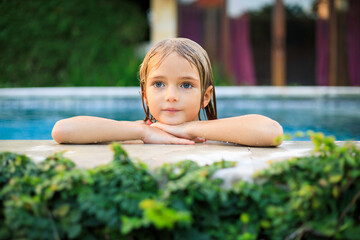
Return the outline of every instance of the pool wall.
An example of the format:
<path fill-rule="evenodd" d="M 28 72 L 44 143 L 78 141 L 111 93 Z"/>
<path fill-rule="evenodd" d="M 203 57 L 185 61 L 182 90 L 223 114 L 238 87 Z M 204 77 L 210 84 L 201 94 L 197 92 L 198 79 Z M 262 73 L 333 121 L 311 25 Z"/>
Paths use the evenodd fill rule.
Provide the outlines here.
<path fill-rule="evenodd" d="M 342 87 L 320 86 L 281 87 L 263 86 L 231 86 L 227 87 L 221 86 L 216 86 L 216 92 L 217 96 L 222 97 L 249 96 L 275 96 L 298 97 L 320 97 L 343 96 L 353 96 L 360 97 L 360 87 Z M 52 97 L 76 97 L 99 96 L 115 97 L 119 96 L 128 97 L 139 97 L 140 87 L 46 87 L 42 88 L 0 88 L 0 98 L 17 97 L 24 97 L 37 96 L 54 98 Z"/>
<path fill-rule="evenodd" d="M 108 110 L 121 107 L 127 109 L 138 109 L 142 110 L 139 87 L 62 87 L 58 88 L 6 88 L 0 89 L 0 110 L 5 111 L 9 109 L 27 109 L 32 110 L 36 109 L 51 110 L 84 109 L 95 109 Z M 238 99 L 241 106 L 246 106 L 274 108 L 274 107 L 291 108 L 295 107 L 300 108 L 312 108 L 317 105 L 322 105 L 326 102 L 330 102 L 330 108 L 332 100 L 341 98 L 345 101 L 337 101 L 336 104 L 343 104 L 350 110 L 357 110 L 360 102 L 360 87 L 251 87 L 247 86 L 241 87 L 219 87 L 216 87 L 216 93 L 219 111 L 228 106 L 228 100 L 221 104 L 221 100 Z M 264 99 L 268 100 L 260 103 L 258 100 Z"/>

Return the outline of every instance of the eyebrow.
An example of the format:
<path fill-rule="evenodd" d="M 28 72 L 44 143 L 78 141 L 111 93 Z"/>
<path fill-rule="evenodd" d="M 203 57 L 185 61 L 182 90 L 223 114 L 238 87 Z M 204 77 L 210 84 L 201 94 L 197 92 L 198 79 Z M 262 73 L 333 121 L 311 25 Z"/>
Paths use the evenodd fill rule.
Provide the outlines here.
<path fill-rule="evenodd" d="M 164 81 L 167 79 L 163 76 L 159 75 L 160 76 L 151 76 L 150 78 L 150 75 L 147 79 L 147 82 L 150 83 L 152 83 L 158 81 Z"/>
<path fill-rule="evenodd" d="M 200 79 L 199 78 L 195 78 L 191 76 L 184 76 L 179 79 L 187 80 L 191 80 L 200 81 Z"/>
<path fill-rule="evenodd" d="M 199 78 L 195 78 L 191 76 L 184 76 L 180 77 L 180 79 L 185 80 L 201 81 L 200 80 Z M 152 76 L 148 78 L 154 80 L 159 79 L 166 79 L 166 77 L 162 75 L 158 75 L 156 76 Z"/>

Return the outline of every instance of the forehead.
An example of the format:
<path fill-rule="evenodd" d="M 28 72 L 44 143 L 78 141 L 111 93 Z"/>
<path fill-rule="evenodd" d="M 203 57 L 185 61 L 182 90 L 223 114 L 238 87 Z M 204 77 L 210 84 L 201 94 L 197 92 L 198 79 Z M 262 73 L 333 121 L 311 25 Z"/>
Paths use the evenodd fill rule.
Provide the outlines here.
<path fill-rule="evenodd" d="M 174 51 L 170 53 L 169 54 L 156 57 L 155 57 L 149 61 L 148 70 L 148 76 L 155 72 L 160 72 L 172 70 L 174 74 L 183 72 L 184 73 L 192 73 L 193 75 L 197 75 L 197 77 L 199 77 L 199 73 L 197 67 L 188 59 L 178 53 Z"/>

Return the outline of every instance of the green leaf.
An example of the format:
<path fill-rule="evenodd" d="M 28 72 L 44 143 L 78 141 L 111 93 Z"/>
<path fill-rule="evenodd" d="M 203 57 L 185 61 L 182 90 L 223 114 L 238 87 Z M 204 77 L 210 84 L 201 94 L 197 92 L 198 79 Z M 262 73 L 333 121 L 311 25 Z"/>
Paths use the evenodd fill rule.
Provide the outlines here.
<path fill-rule="evenodd" d="M 241 222 L 245 224 L 248 224 L 250 220 L 250 216 L 246 213 L 242 213 L 240 217 Z"/>
<path fill-rule="evenodd" d="M 271 227 L 271 223 L 267 220 L 261 220 L 260 223 L 261 227 L 265 228 L 266 229 Z"/>
<path fill-rule="evenodd" d="M 143 226 L 145 225 L 146 226 L 150 223 L 144 219 L 137 218 L 133 217 L 131 218 L 124 215 L 121 219 L 122 221 L 121 230 L 122 234 L 126 234 L 125 235 L 129 233 L 134 229 L 138 229 Z"/>
<path fill-rule="evenodd" d="M 61 205 L 57 208 L 55 209 L 53 213 L 54 215 L 55 216 L 62 217 L 66 216 L 69 211 L 70 207 L 70 205 L 68 204 L 64 204 L 62 205 Z"/>
<path fill-rule="evenodd" d="M 339 182 L 342 178 L 342 175 L 341 174 L 337 174 L 335 175 L 331 175 L 329 179 L 330 183 L 335 183 Z"/>
<path fill-rule="evenodd" d="M 336 186 L 335 185 L 332 189 L 332 194 L 334 198 L 338 198 L 339 194 L 339 188 Z"/>
<path fill-rule="evenodd" d="M 254 235 L 252 234 L 247 232 L 243 234 L 238 237 L 237 240 L 256 240 L 256 235 Z"/>
<path fill-rule="evenodd" d="M 173 228 L 175 223 L 182 223 L 186 225 L 190 223 L 191 223 L 191 216 L 188 212 L 182 211 L 176 211 L 173 209 L 166 207 L 164 203 L 152 200 L 145 200 L 140 203 L 140 207 L 145 210 L 144 215 L 145 219 L 152 223 L 157 227 L 155 228 L 161 229 L 166 228 L 171 229 Z"/>
<path fill-rule="evenodd" d="M 68 235 L 70 239 L 74 239 L 74 238 L 78 237 L 82 230 L 82 226 L 79 224 L 72 224 L 72 226 L 71 224 L 67 230 L 68 234 Z"/>

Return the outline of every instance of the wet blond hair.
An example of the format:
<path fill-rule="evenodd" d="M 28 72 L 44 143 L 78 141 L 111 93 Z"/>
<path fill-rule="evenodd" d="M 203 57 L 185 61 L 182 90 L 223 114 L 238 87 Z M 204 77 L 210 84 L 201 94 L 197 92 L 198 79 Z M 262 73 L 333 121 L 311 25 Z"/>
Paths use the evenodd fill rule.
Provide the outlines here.
<path fill-rule="evenodd" d="M 184 58 L 197 69 L 200 77 L 201 93 L 201 99 L 200 106 L 203 106 L 204 96 L 206 90 L 209 86 L 213 86 L 213 90 L 211 98 L 207 106 L 203 109 L 206 114 L 206 118 L 209 120 L 217 119 L 216 99 L 215 94 L 215 89 L 211 65 L 207 52 L 198 44 L 190 39 L 182 38 L 171 38 L 162 41 L 153 46 L 146 55 L 140 67 L 139 76 L 140 80 L 141 94 L 143 107 L 146 115 L 145 120 L 153 121 L 154 119 L 151 115 L 148 107 L 145 102 L 146 80 L 151 69 L 159 67 L 163 60 L 172 53 L 175 52 Z M 201 119 L 199 110 L 198 118 Z"/>

